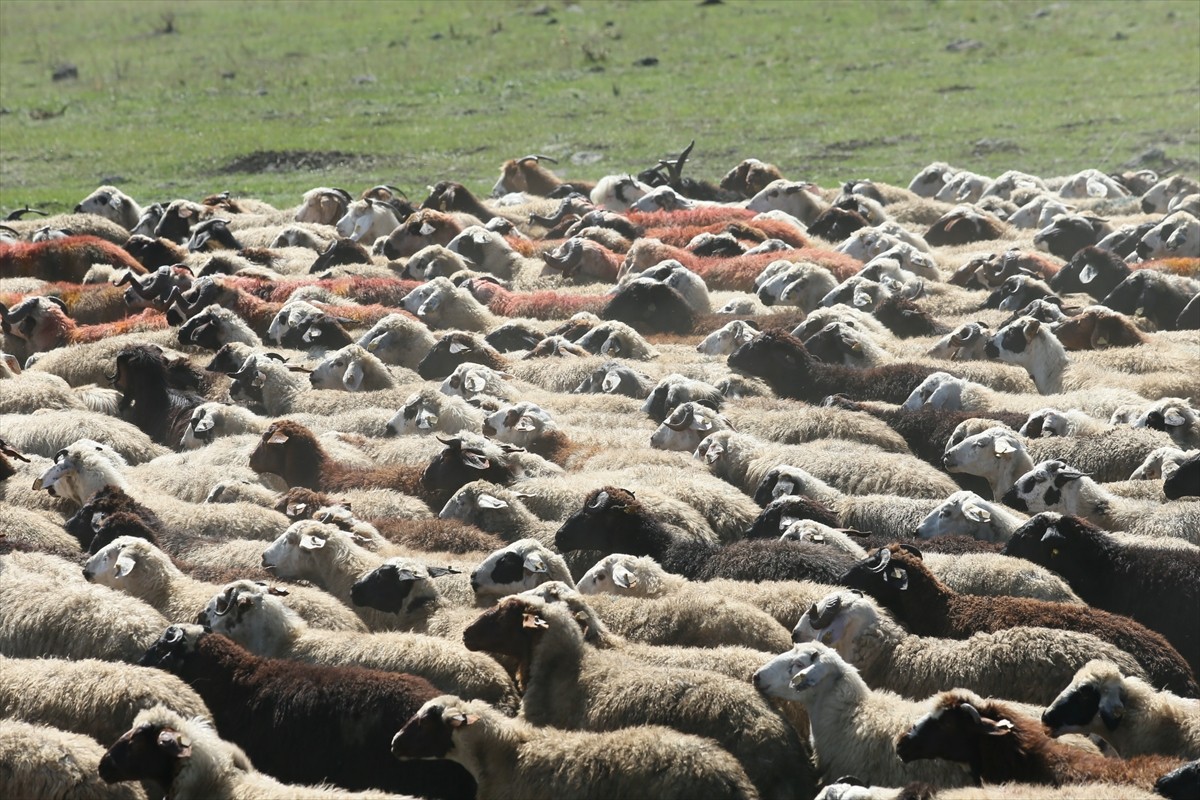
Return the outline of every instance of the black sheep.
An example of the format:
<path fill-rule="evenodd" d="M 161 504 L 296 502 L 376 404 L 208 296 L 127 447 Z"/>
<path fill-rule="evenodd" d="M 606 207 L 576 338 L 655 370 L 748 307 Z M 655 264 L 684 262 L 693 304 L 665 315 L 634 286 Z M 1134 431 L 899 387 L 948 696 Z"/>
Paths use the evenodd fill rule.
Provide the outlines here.
<path fill-rule="evenodd" d="M 1167 275 L 1150 269 L 1141 269 L 1133 272 L 1101 300 L 1102 304 L 1118 312 L 1133 315 L 1142 313 L 1161 330 L 1173 329 L 1177 320 L 1197 290 L 1198 283 L 1191 279 Z"/>
<path fill-rule="evenodd" d="M 421 360 L 417 369 L 418 374 L 427 380 L 444 378 L 450 375 L 459 364 L 469 362 L 482 364 L 497 370 L 503 370 L 509 367 L 507 360 L 493 347 L 481 338 L 473 334 L 462 332 L 451 332 L 442 337 Z"/>
<path fill-rule="evenodd" d="M 700 581 L 721 578 L 756 581 L 769 580 L 808 580 L 831 584 L 843 570 L 843 566 L 854 562 L 853 557 L 821 545 L 772 541 L 742 541 L 727 545 L 700 545 L 693 539 L 674 534 L 628 491 L 610 486 L 591 492 L 581 509 L 570 516 L 556 532 L 555 545 L 560 552 L 576 550 L 598 551 L 603 555 L 618 553 L 652 556 L 667 571 Z"/>
<path fill-rule="evenodd" d="M 918 549 L 907 545 L 893 545 L 878 550 L 846 572 L 839 580 L 842 585 L 870 593 L 914 634 L 944 638 L 964 639 L 980 632 L 993 632 L 1020 625 L 1055 628 L 1093 634 L 1111 643 L 1137 658 L 1155 685 L 1165 687 L 1182 696 L 1200 697 L 1200 688 L 1188 664 L 1163 636 L 1128 618 L 1093 608 L 1011 596 L 976 596 L 956 593 L 938 580 L 923 562 Z"/>
<path fill-rule="evenodd" d="M 880 400 L 893 403 L 902 403 L 921 382 L 938 369 L 932 366 L 908 363 L 887 364 L 867 369 L 825 364 L 813 359 L 800 340 L 786 332 L 777 330 L 766 332 L 754 340 L 742 345 L 727 358 L 730 369 L 764 379 L 779 396 L 814 403 L 831 394 L 842 393 L 854 399 Z"/>
<path fill-rule="evenodd" d="M 158 443 L 177 448 L 194 408 L 205 401 L 204 397 L 176 388 L 181 384 L 198 389 L 202 379 L 188 366 L 183 366 L 168 360 L 160 349 L 154 346 L 140 345 L 124 349 L 117 356 L 114 374 L 107 377 L 112 386 L 122 393 L 119 408 L 122 417 L 136 426 Z"/>
<path fill-rule="evenodd" d="M 64 524 L 65 530 L 80 542 L 81 549 L 94 553 L 104 544 L 98 544 L 91 549 L 98 534 L 94 521 L 97 514 L 101 514 L 103 519 L 114 518 L 114 526 L 129 521 L 128 516 L 136 517 L 142 524 L 136 528 L 154 535 L 141 536 L 155 543 L 163 528 L 161 521 L 154 512 L 130 496 L 120 488 L 113 486 L 106 486 L 93 494 Z M 133 532 L 135 526 L 131 525 L 118 535 L 140 535 Z"/>
<path fill-rule="evenodd" d="M 442 693 L 424 678 L 351 666 L 330 667 L 256 656 L 224 636 L 206 631 L 199 625 L 172 625 L 141 659 L 140 665 L 165 669 L 193 687 L 211 711 L 219 735 L 243 748 L 255 766 L 283 782 L 315 784 L 328 781 L 348 789 L 373 789 L 437 798 L 473 798 L 475 782 L 460 765 L 447 761 L 399 762 L 390 757 L 390 742 L 397 729 L 427 701 Z"/>
<path fill-rule="evenodd" d="M 1192 497 L 1200 495 L 1200 455 L 1193 455 L 1180 462 L 1175 472 L 1165 478 L 1163 484 L 1163 491 L 1166 497 L 1171 500 L 1176 500 L 1182 497 Z"/>
<path fill-rule="evenodd" d="M 1061 268 L 1049 281 L 1050 288 L 1061 294 L 1086 293 L 1099 301 L 1130 275 L 1130 269 L 1118 254 L 1092 246 L 1087 246 L 1077 251 L 1066 265 Z"/>
<path fill-rule="evenodd" d="M 1034 236 L 1035 245 L 1043 246 L 1053 255 L 1066 260 L 1071 260 L 1077 252 L 1085 247 L 1094 246 L 1108 231 L 1106 220 L 1097 217 L 1077 215 L 1065 215 L 1057 218 Z"/>
<path fill-rule="evenodd" d="M 687 334 L 693 331 L 695 314 L 680 292 L 665 284 L 633 281 L 618 289 L 599 314 L 602 319 L 622 321 L 644 335 L 659 333 Z"/>
<path fill-rule="evenodd" d="M 862 228 L 869 227 L 870 224 L 864 216 L 857 211 L 834 206 L 828 209 L 820 214 L 808 228 L 808 235 L 817 236 L 830 242 L 839 243 L 847 239 L 856 231 Z"/>
<path fill-rule="evenodd" d="M 1060 574 L 1080 597 L 1091 606 L 1129 617 L 1165 636 L 1195 670 L 1200 670 L 1200 553 L 1187 549 L 1173 550 L 1119 539 L 1085 520 L 1044 511 L 1036 515 L 1014 532 L 1003 552 L 1041 565 Z"/>

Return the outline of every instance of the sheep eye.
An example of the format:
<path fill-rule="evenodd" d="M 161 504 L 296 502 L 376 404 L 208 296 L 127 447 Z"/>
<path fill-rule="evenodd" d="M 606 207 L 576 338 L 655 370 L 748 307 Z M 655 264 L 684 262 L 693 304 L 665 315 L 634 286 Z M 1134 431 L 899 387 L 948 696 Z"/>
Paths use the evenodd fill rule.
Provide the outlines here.
<path fill-rule="evenodd" d="M 606 580 L 607 576 L 605 572 L 599 572 L 596 576 L 596 580 L 601 581 Z"/>
<path fill-rule="evenodd" d="M 946 508 L 945 508 L 940 511 L 940 516 L 942 517 L 946 517 L 950 516 L 950 509 Z"/>

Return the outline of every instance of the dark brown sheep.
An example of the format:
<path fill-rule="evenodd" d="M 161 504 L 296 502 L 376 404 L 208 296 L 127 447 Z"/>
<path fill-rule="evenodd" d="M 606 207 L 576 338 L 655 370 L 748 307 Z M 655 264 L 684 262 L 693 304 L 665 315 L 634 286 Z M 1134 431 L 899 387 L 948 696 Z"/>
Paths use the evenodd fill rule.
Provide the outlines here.
<path fill-rule="evenodd" d="M 915 634 L 943 638 L 964 639 L 981 632 L 994 632 L 1019 625 L 1055 628 L 1093 634 L 1111 643 L 1137 658 L 1155 684 L 1187 697 L 1200 697 L 1200 687 L 1188 664 L 1163 636 L 1128 618 L 1089 607 L 1007 596 L 988 597 L 958 594 L 937 579 L 924 563 L 917 548 L 907 545 L 892 545 L 876 552 L 847 571 L 839 580 L 842 585 L 869 593 L 893 613 Z"/>
<path fill-rule="evenodd" d="M 1123 760 L 1085 751 L 1051 738 L 1040 721 L 1024 716 L 1018 709 L 999 701 L 985 700 L 963 689 L 942 694 L 937 700 L 933 711 L 897 740 L 897 753 L 904 762 L 927 758 L 942 758 L 968 764 L 976 780 L 985 784 L 1022 783 L 1062 785 L 1096 782 L 1136 785 L 1149 792 L 1161 776 L 1183 764 L 1182 759 L 1160 756 L 1139 756 Z"/>

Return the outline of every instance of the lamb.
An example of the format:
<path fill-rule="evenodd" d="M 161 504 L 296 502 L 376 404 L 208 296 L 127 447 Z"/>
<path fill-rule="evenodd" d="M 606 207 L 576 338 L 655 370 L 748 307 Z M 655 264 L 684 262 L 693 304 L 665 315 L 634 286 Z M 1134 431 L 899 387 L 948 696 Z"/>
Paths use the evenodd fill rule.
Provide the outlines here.
<path fill-rule="evenodd" d="M 879 550 L 847 571 L 840 581 L 842 585 L 868 592 L 917 634 L 963 639 L 979 632 L 992 632 L 1011 627 L 1017 622 L 1093 634 L 1135 656 L 1155 682 L 1187 696 L 1197 696 L 1199 688 L 1187 663 L 1162 636 L 1127 618 L 1083 606 L 1004 596 L 982 598 L 956 593 L 936 578 L 922 561 L 917 549 L 909 545 L 895 545 Z"/>
<path fill-rule="evenodd" d="M 813 580 L 826 583 L 834 582 L 843 564 L 852 563 L 852 558 L 819 545 L 782 543 L 777 541 L 745 541 L 723 546 L 700 543 L 650 510 L 628 490 L 606 486 L 591 493 L 582 507 L 568 518 L 555 534 L 555 547 L 560 552 L 575 550 L 601 550 L 602 554 L 621 553 L 651 556 L 668 571 L 696 580 L 709 580 L 720 577 L 747 580 Z"/>
<path fill-rule="evenodd" d="M 953 685 L 988 695 L 1002 695 L 1016 701 L 1045 705 L 1078 668 L 1100 653 L 1138 675 L 1145 674 L 1132 656 L 1093 635 L 1046 628 L 1018 626 L 989 633 L 977 633 L 962 640 L 918 636 L 907 631 L 871 598 L 855 591 L 841 590 L 828 594 L 805 609 L 793 632 L 794 642 L 818 641 L 836 650 L 843 659 L 854 665 L 870 686 L 893 691 L 907 698 L 922 699 Z"/>
<path fill-rule="evenodd" d="M 0 650 L 8 657 L 30 658 L 51 656 L 67 658 L 135 661 L 166 624 L 166 620 L 155 610 L 141 601 L 104 587 L 90 585 L 83 581 L 75 564 L 50 556 L 29 557 L 14 553 L 0 556 Z"/>
<path fill-rule="evenodd" d="M 1004 552 L 1054 570 L 1065 578 L 1084 601 L 1097 608 L 1127 616 L 1162 634 L 1196 670 L 1200 664 L 1200 636 L 1192 623 L 1200 613 L 1200 549 L 1183 544 L 1165 548 L 1149 537 L 1123 537 L 1112 534 L 1080 518 L 1043 511 L 1015 531 Z"/>
<path fill-rule="evenodd" d="M 162 704 L 186 716 L 208 715 L 208 709 L 199 695 L 177 678 L 132 665 L 91 659 L 74 660 L 45 658 L 29 659 L 0 657 L 0 715 L 6 718 L 55 727 L 88 736 L 98 741 L 111 741 L 128 729 L 138 711 Z"/>
<path fill-rule="evenodd" d="M 1115 495 L 1083 473 L 1059 460 L 1045 460 L 1018 478 L 1002 499 L 1006 504 L 1025 512 L 1057 511 L 1086 519 L 1108 530 L 1120 530 L 1139 535 L 1177 537 L 1200 546 L 1200 504 L 1189 502 L 1161 505 L 1152 501 L 1140 501 Z"/>
<path fill-rule="evenodd" d="M 473 783 L 459 767 L 442 764 L 397 764 L 388 757 L 387 747 L 398 720 L 410 716 L 439 691 L 422 678 L 353 667 L 328 667 L 254 656 L 223 635 L 207 632 L 197 624 L 171 625 L 146 653 L 141 662 L 158 670 L 139 670 L 197 688 L 212 710 L 204 712 L 233 744 L 243 747 L 253 762 L 279 780 L 313 784 L 329 781 L 349 789 L 373 788 L 449 799 L 471 797 Z M 346 716 L 352 716 L 355 724 L 341 733 L 340 746 L 332 748 L 312 731 L 338 729 Z"/>
<path fill-rule="evenodd" d="M 99 187 L 82 200 L 74 209 L 74 213 L 96 214 L 112 221 L 129 230 L 133 230 L 142 215 L 142 207 L 132 198 L 113 186 L 105 185 Z"/>
<path fill-rule="evenodd" d="M 1100 658 L 1089 662 L 1078 671 L 1070 683 L 1045 709 L 1041 721 L 1056 735 L 1072 732 L 1095 733 L 1110 741 L 1124 757 L 1153 754 L 1191 759 L 1200 758 L 1200 701 L 1183 699 L 1167 691 L 1159 692 L 1140 678 L 1123 675 L 1119 667 Z"/>
<path fill-rule="evenodd" d="M 1025 520 L 1002 506 L 987 501 L 970 491 L 960 491 L 954 493 L 941 505 L 935 509 L 916 527 L 917 538 L 929 539 L 941 536 L 965 535 L 988 542 L 1007 542 Z"/>
<path fill-rule="evenodd" d="M 819 771 L 828 775 L 842 775 L 852 772 L 867 781 L 883 785 L 901 785 L 913 780 L 928 782 L 940 788 L 968 785 L 970 776 L 961 765 L 926 765 L 906 766 L 895 755 L 894 740 L 918 717 L 929 708 L 929 703 L 906 700 L 888 691 L 872 691 L 853 667 L 846 663 L 835 651 L 817 642 L 798 645 L 764 665 L 755 675 L 753 681 L 755 688 L 769 696 L 801 704 L 808 712 L 812 743 Z M 845 725 L 846 719 L 854 719 L 854 725 Z"/>
<path fill-rule="evenodd" d="M 392 795 L 380 792 L 350 792 L 327 787 L 286 785 L 255 769 L 246 755 L 240 748 L 221 739 L 205 718 L 188 719 L 161 705 L 139 712 L 132 727 L 111 746 L 99 761 L 98 774 L 108 784 L 137 780 L 148 781 L 167 796 L 181 800 L 196 800 L 209 797 L 226 797 L 238 800 L 281 800 L 298 796 L 347 800 L 406 800 L 406 796 Z"/>
<path fill-rule="evenodd" d="M 393 388 L 398 385 L 398 377 L 389 370 L 379 358 L 358 344 L 349 344 L 327 355 L 313 370 L 310 376 L 311 385 L 317 389 L 333 389 L 354 392 L 367 392 Z M 410 373 L 410 380 L 416 382 L 416 375 Z"/>
<path fill-rule="evenodd" d="M 918 498 L 943 498 L 957 489 L 956 484 L 940 472 L 906 454 L 884 452 L 869 445 L 838 440 L 816 440 L 800 445 L 780 445 L 766 442 L 732 431 L 718 431 L 707 436 L 697 447 L 695 457 L 704 461 L 717 476 L 739 487 L 748 494 L 753 494 L 771 469 L 781 464 L 803 464 L 818 478 L 830 481 L 837 490 L 857 494 L 893 494 Z M 849 465 L 868 462 L 872 464 L 872 473 L 855 473 Z"/>
<path fill-rule="evenodd" d="M 124 592 L 148 603 L 169 620 L 178 622 L 192 620 L 221 586 L 190 578 L 171 562 L 168 556 L 145 539 L 122 535 L 98 550 L 84 565 L 84 576 L 88 581 Z M 301 586 L 268 588 L 276 595 L 286 598 L 285 603 L 314 627 L 332 630 L 365 631 L 366 627 L 343 606 L 322 592 Z"/>
<path fill-rule="evenodd" d="M 1088 753 L 1050 738 L 1039 720 L 1026 716 L 1010 705 L 999 701 L 985 700 L 966 690 L 955 690 L 936 697 L 933 710 L 896 741 L 896 752 L 905 763 L 918 759 L 939 758 L 969 764 L 973 780 L 989 783 L 1021 782 L 1048 783 L 1057 786 L 1097 781 L 1124 783 L 1149 789 L 1161 775 L 1181 764 L 1181 760 L 1155 756 L 1139 756 L 1128 759 L 1111 759 L 1099 754 Z"/>
<path fill-rule="evenodd" d="M 466 767 L 478 784 L 477 798 L 541 797 L 604 798 L 641 795 L 648 792 L 662 798 L 755 798 L 759 795 L 743 768 L 732 755 L 705 738 L 683 734 L 662 726 L 641 725 L 612 732 L 566 732 L 536 727 L 523 720 L 511 720 L 484 703 L 446 695 L 428 701 L 392 739 L 392 754 L 401 759 L 447 758 Z"/>
<path fill-rule="evenodd" d="M 405 672 L 423 677 L 444 690 L 452 690 L 511 708 L 515 702 L 515 692 L 509 677 L 498 664 L 488 658 L 467 654 L 462 647 L 436 637 L 392 631 L 366 634 L 341 631 L 315 631 L 278 599 L 250 581 L 232 582 L 213 598 L 197 618 L 198 623 L 227 636 L 257 655 L 332 666 L 353 665 L 395 672 Z"/>
<path fill-rule="evenodd" d="M 484 614 L 463 633 L 467 648 L 505 655 L 519 660 L 518 672 L 524 691 L 520 708 L 524 721 L 571 730 L 606 731 L 638 724 L 666 724 L 678 731 L 713 737 L 738 759 L 764 798 L 815 794 L 814 779 L 796 734 L 749 686 L 709 672 L 632 666 L 619 655 L 587 647 L 583 632 L 567 607 L 527 597 L 509 597 Z M 685 694 L 663 693 L 662 688 L 680 681 L 689 688 Z"/>
<path fill-rule="evenodd" d="M 104 753 L 104 747 L 89 736 L 13 719 L 2 719 L 0 723 L 0 755 L 5 765 L 4 794 L 16 798 L 60 798 L 72 800 L 145 800 L 148 794 L 139 786 L 107 786 L 96 774 Z"/>

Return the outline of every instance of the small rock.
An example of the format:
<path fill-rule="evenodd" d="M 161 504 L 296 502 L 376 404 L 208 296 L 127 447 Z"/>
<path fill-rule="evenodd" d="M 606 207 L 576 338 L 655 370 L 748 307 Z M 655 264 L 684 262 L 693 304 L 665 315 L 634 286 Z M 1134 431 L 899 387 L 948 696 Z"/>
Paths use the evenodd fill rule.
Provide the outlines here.
<path fill-rule="evenodd" d="M 78 78 L 78 70 L 75 64 L 69 63 L 64 63 L 56 66 L 52 74 L 52 81 L 59 81 Z"/>
<path fill-rule="evenodd" d="M 958 39 L 948 44 L 945 49 L 950 52 L 963 52 L 978 49 L 984 46 L 982 42 L 972 39 Z"/>
<path fill-rule="evenodd" d="M 647 67 L 659 65 L 659 58 L 652 56 L 646 56 L 633 62 L 634 66 Z"/>

